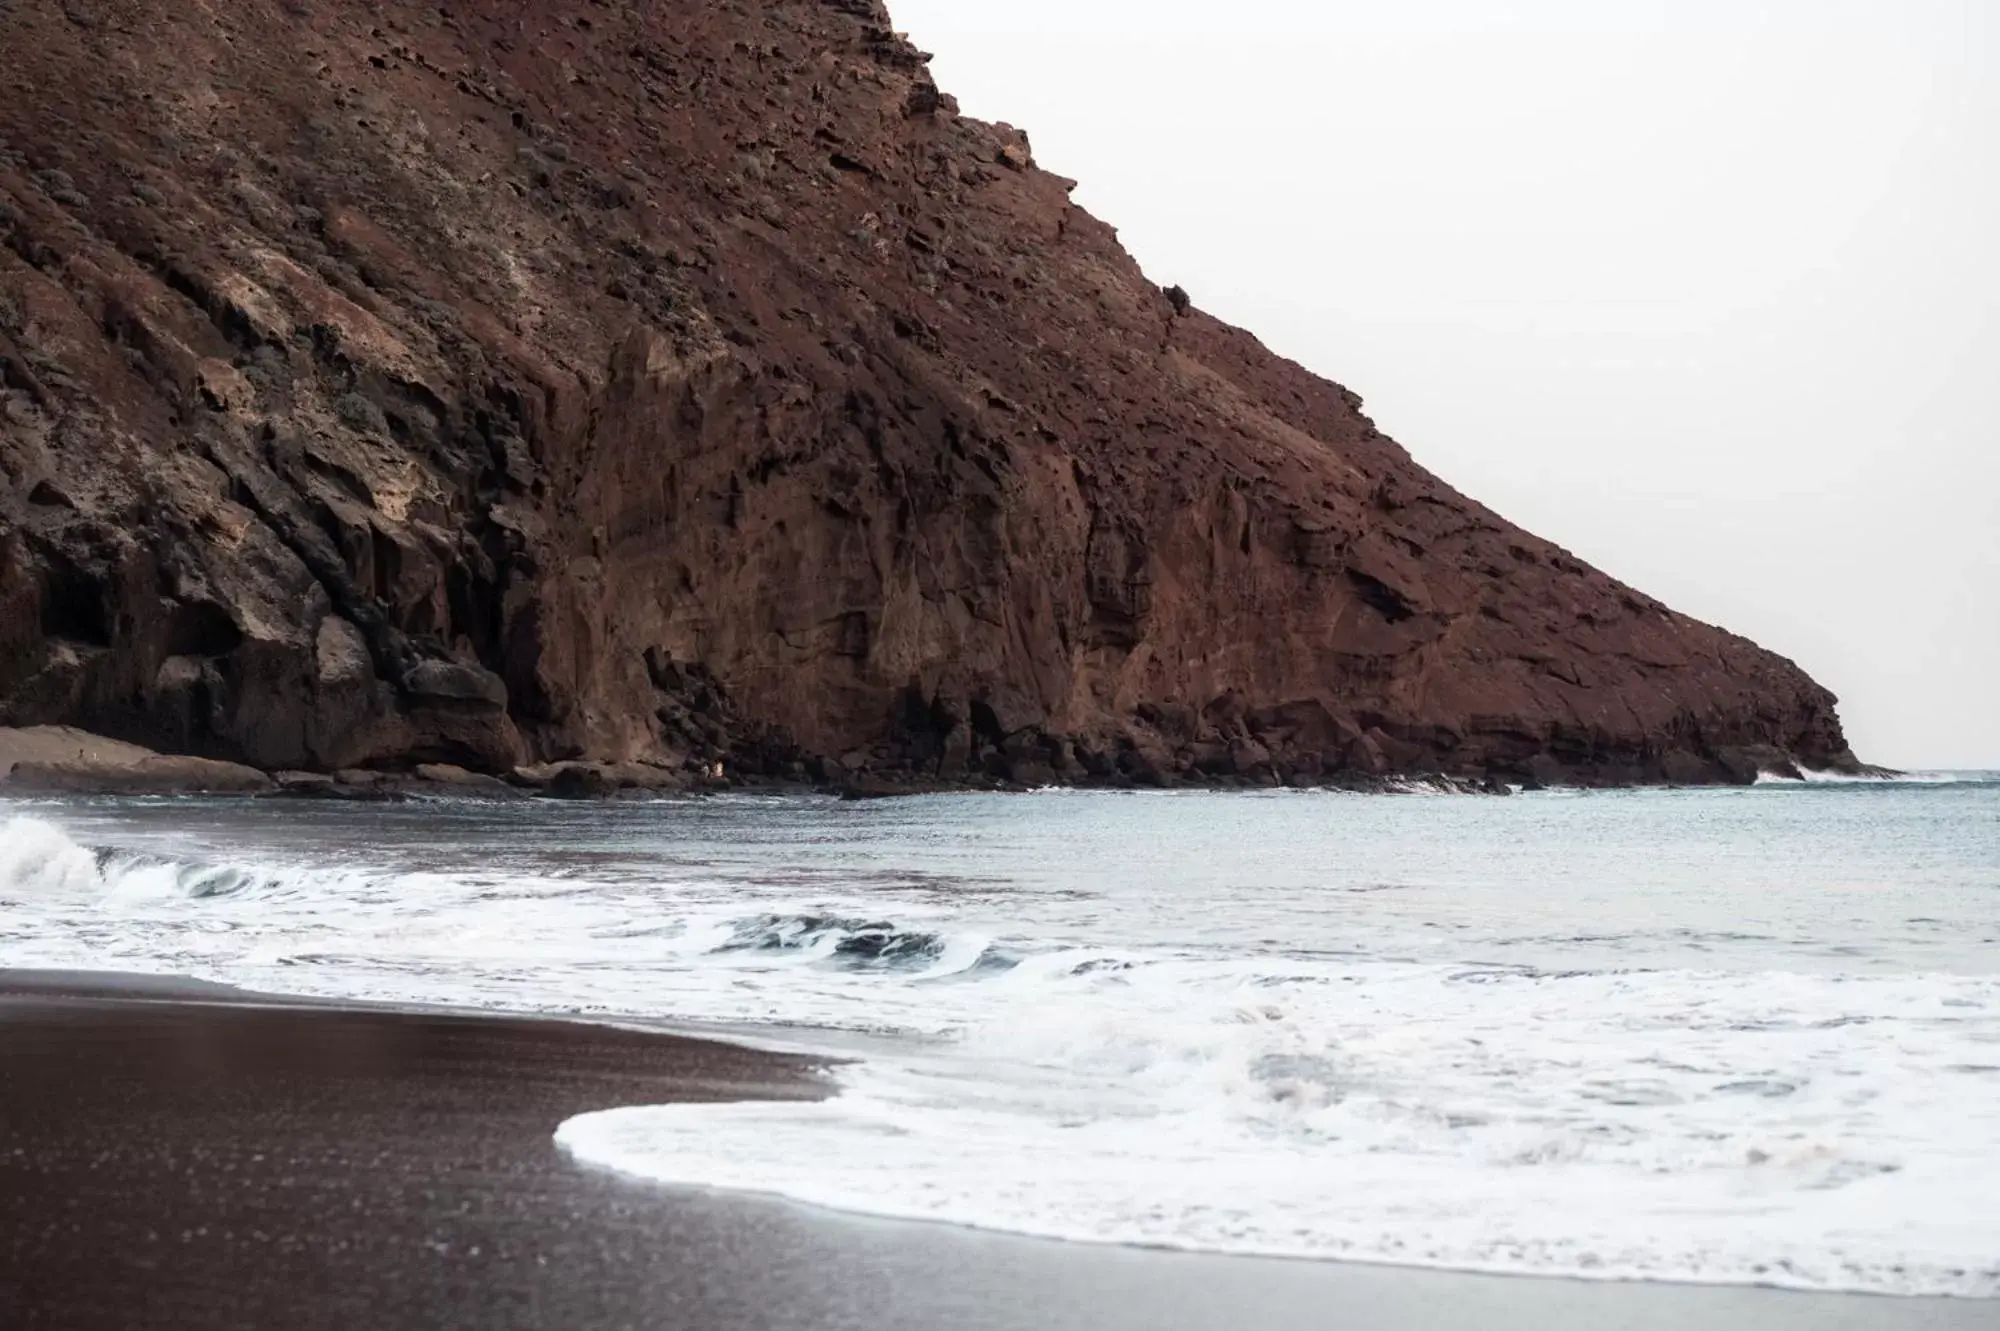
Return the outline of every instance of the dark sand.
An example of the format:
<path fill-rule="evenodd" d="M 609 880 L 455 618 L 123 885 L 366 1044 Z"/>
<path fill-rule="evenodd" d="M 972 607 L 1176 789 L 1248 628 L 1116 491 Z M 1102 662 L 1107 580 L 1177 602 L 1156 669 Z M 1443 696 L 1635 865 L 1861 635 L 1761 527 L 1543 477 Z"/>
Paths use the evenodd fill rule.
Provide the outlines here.
<path fill-rule="evenodd" d="M 1328 1263 L 1294 1263 L 1078 1246 L 827 1214 L 777 1201 L 656 1189 L 576 1167 L 553 1146 L 551 1132 L 570 1113 L 624 1103 L 817 1094 L 811 1064 L 719 1044 L 561 1023 L 269 1002 L 202 985 L 0 972 L 0 1328 L 333 1328 L 380 1331 L 408 1328 L 652 1328 L 1045 1331 L 1056 1329 L 1498 1328 L 1504 1330 L 2000 1328 L 2000 1303 L 1801 1295 L 1771 1291 L 1499 1278 Z"/>

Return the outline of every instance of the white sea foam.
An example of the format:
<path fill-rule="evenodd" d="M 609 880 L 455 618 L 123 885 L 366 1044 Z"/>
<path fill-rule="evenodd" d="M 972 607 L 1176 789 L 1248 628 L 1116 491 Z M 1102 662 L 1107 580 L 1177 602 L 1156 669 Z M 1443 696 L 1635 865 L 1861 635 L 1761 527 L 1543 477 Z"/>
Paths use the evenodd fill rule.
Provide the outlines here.
<path fill-rule="evenodd" d="M 1581 1276 L 1755 1283 L 1887 1293 L 2000 1296 L 2000 1150 L 2000 983 L 1949 976 L 1858 982 L 1670 973 L 1551 976 L 1414 967 L 1250 969 L 1167 962 L 1095 967 L 1076 956 L 1043 958 L 987 980 L 991 1009 L 950 1047 L 844 1067 L 839 1096 L 818 1104 L 629 1107 L 582 1115 L 562 1125 L 556 1140 L 580 1160 L 665 1183 L 773 1193 L 833 1208 L 1079 1240 Z"/>
<path fill-rule="evenodd" d="M 770 1043 L 863 1055 L 823 1105 L 606 1108 L 562 1125 L 560 1142 L 579 1159 L 663 1182 L 775 1192 L 827 1206 L 1078 1239 L 1532 1272 L 2000 1296 L 2000 976 L 2000 856 L 1992 788 L 1829 790 L 1660 792 L 1499 802 L 1118 795 L 853 806 L 718 801 L 658 808 L 256 809 L 216 814 L 74 807 L 0 828 L 0 961 L 167 972 L 279 991 L 720 1026 Z"/>
<path fill-rule="evenodd" d="M 0 827 L 0 900 L 17 896 L 89 892 L 102 887 L 94 855 L 75 844 L 58 826 L 34 817 L 13 817 Z"/>
<path fill-rule="evenodd" d="M 1910 771 L 1881 770 L 1860 773 L 1799 768 L 1797 776 L 1761 771 L 1755 781 L 1759 785 L 1927 785 L 1990 784 L 1995 778 L 1995 774 L 1986 772 Z"/>
<path fill-rule="evenodd" d="M 112 851 L 97 853 L 76 843 L 62 827 L 38 817 L 15 817 L 0 828 L 0 899 L 10 894 L 59 896 L 96 901 L 109 906 L 154 902 L 176 902 L 236 894 L 269 894 L 311 883 L 327 886 L 339 877 L 307 867 L 261 872 L 254 868 L 193 863 L 162 856 Z"/>

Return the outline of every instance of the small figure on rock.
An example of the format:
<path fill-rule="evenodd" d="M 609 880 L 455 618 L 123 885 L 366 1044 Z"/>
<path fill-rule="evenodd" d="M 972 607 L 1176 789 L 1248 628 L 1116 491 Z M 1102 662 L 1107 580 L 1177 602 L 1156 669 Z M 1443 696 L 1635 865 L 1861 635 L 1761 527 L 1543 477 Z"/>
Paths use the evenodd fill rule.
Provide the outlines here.
<path fill-rule="evenodd" d="M 1178 284 L 1166 289 L 1165 295 L 1177 317 L 1185 316 L 1191 307 L 1191 299 L 1187 291 Z"/>

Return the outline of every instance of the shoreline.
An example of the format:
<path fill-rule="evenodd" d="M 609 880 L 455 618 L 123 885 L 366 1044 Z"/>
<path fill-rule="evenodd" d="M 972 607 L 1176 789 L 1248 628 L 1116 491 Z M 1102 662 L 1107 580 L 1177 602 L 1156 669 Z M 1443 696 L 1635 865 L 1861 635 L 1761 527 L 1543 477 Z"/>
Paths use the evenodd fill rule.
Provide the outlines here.
<path fill-rule="evenodd" d="M 846 768 L 820 760 L 787 776 L 728 771 L 723 764 L 674 767 L 645 762 L 576 760 L 526 765 L 504 772 L 476 771 L 450 764 L 413 762 L 394 767 L 331 771 L 270 771 L 234 762 L 163 753 L 68 726 L 0 727 L 0 796 L 193 795 L 390 802 L 421 796 L 587 800 L 742 792 L 811 793 L 860 800 L 949 793 L 1016 792 L 1050 788 L 1093 790 L 1183 789 L 1208 790 L 1320 789 L 1365 794 L 1430 793 L 1505 796 L 1520 790 L 1750 787 L 1768 778 L 1803 780 L 1809 768 L 1781 749 L 1747 751 L 1693 779 L 1677 780 L 1630 765 L 1610 769 L 1574 768 L 1540 756 L 1519 771 L 1449 772 L 1437 769 L 1367 772 L 1291 772 L 1269 767 L 1248 773 L 1159 766 L 1099 773 L 1034 764 L 1027 780 L 1014 771 L 971 771 L 949 778 L 915 769 Z M 1854 779 L 1894 779 L 1903 773 L 1857 763 L 1853 768 L 1826 769 Z"/>
<path fill-rule="evenodd" d="M 1562 1325 L 1737 1328 L 1966 1331 L 1991 1324 L 1996 1302 L 1511 1275 L 1084 1244 L 832 1212 L 777 1198 L 657 1187 L 572 1161 L 554 1142 L 554 1127 L 572 1114 L 621 1104 L 790 1098 L 826 1094 L 825 1061 L 696 1038 L 560 1019 L 294 999 L 190 980 L 81 971 L 0 972 L 0 1208 L 0 1322 L 19 1327 L 123 1327 L 143 1301 L 149 1326 L 633 1326 L 963 1328 L 994 1331 L 1050 1327 L 1444 1327 L 1468 1320 L 1507 1331 Z"/>

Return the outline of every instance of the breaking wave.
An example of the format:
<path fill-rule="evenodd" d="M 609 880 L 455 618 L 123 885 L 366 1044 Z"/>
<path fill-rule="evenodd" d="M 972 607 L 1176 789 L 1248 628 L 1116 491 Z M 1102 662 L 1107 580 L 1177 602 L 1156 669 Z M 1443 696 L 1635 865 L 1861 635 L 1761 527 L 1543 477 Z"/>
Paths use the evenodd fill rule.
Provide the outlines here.
<path fill-rule="evenodd" d="M 103 883 L 97 858 L 73 842 L 59 827 L 38 818 L 14 817 L 0 828 L 0 899 L 58 893 L 81 893 L 100 888 Z"/>
<path fill-rule="evenodd" d="M 890 921 L 817 914 L 770 914 L 746 918 L 727 918 L 688 928 L 687 935 L 708 941 L 705 950 L 713 954 L 760 953 L 827 963 L 858 970 L 892 970 L 935 977 L 971 969 L 993 969 L 1013 964 L 1017 958 L 980 937 L 901 927 Z"/>
<path fill-rule="evenodd" d="M 1980 771 L 1899 771 L 1885 769 L 1871 772 L 1855 773 L 1800 768 L 1798 777 L 1761 771 L 1755 784 L 1788 786 L 1807 785 L 1840 786 L 1926 786 L 1985 785 L 2000 783 L 2000 773 Z"/>
<path fill-rule="evenodd" d="M 0 899 L 65 894 L 76 896 L 204 898 L 281 890 L 287 885 L 280 877 L 238 867 L 184 862 L 162 856 L 111 849 L 88 849 L 76 843 L 58 825 L 33 817 L 14 817 L 0 828 Z"/>

